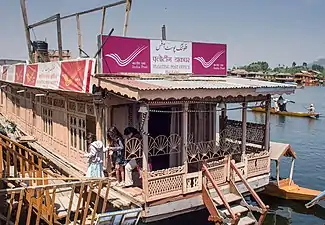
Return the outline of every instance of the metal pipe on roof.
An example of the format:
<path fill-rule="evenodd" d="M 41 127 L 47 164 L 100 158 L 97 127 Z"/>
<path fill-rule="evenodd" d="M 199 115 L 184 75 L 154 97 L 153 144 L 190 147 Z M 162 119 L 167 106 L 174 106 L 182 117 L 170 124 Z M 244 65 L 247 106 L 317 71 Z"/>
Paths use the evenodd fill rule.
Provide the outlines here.
<path fill-rule="evenodd" d="M 128 1 L 124 0 L 123 0 L 116 2 L 102 6 L 98 7 L 88 10 L 75 13 L 71 14 L 61 17 L 59 18 L 62 20 L 77 16 L 77 15 L 81 15 L 90 13 L 98 11 L 103 9 L 104 8 L 109 8 L 120 5 L 124 4 Z M 56 15 L 55 15 L 46 19 L 35 23 L 28 26 L 29 29 L 42 25 L 54 22 L 56 21 Z"/>

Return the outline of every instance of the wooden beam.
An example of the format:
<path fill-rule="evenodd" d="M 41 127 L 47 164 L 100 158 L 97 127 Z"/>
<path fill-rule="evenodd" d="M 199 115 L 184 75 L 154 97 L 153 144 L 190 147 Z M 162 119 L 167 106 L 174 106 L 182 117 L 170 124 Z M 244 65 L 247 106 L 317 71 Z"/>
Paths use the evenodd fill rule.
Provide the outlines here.
<path fill-rule="evenodd" d="M 28 19 L 26 6 L 26 2 L 25 0 L 21 0 L 20 3 L 22 14 L 24 26 L 25 31 L 25 35 L 27 47 L 29 58 L 29 62 L 33 62 L 32 46 L 30 34 L 30 29 L 28 25 Z"/>
<path fill-rule="evenodd" d="M 71 14 L 61 17 L 59 18 L 62 20 L 67 19 L 73 17 L 74 17 L 78 14 L 81 15 L 90 13 L 98 11 L 102 9 L 103 8 L 109 8 L 121 5 L 126 3 L 126 0 L 122 0 L 117 2 L 116 2 L 102 6 L 98 7 L 88 10 L 75 13 Z M 56 17 L 54 16 L 39 22 L 32 24 L 27 27 L 30 29 L 39 26 L 54 22 L 56 21 Z"/>
<path fill-rule="evenodd" d="M 61 25 L 61 21 L 60 14 L 58 14 L 56 15 L 57 25 L 57 38 L 58 44 L 59 58 L 60 62 L 62 59 L 62 36 Z"/>
<path fill-rule="evenodd" d="M 129 16 L 131 10 L 132 0 L 127 0 L 126 3 L 126 7 L 125 18 L 123 32 L 123 36 L 126 36 L 128 26 Z"/>
<path fill-rule="evenodd" d="M 81 34 L 80 21 L 80 17 L 78 13 L 76 16 L 77 31 L 78 39 L 78 47 L 79 57 L 81 57 L 82 53 L 81 48 L 82 50 L 82 38 Z"/>
<path fill-rule="evenodd" d="M 102 18 L 100 30 L 100 31 L 101 36 L 104 32 L 105 22 L 106 13 L 106 9 L 104 6 L 102 9 Z"/>

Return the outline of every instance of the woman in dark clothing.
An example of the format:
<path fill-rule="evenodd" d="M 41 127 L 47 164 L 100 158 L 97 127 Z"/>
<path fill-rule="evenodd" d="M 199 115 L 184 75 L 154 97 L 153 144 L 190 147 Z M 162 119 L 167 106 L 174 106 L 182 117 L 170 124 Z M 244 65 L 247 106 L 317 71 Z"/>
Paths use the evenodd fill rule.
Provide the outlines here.
<path fill-rule="evenodd" d="M 110 150 L 113 155 L 114 160 L 115 158 L 115 162 L 116 177 L 118 182 L 120 186 L 124 186 L 125 181 L 124 174 L 124 167 L 125 163 L 124 156 L 124 140 L 122 135 L 118 130 L 116 127 L 112 127 L 108 130 L 107 134 L 107 138 L 109 142 L 109 145 L 108 150 Z"/>
<path fill-rule="evenodd" d="M 140 133 L 136 128 L 132 127 L 128 127 L 124 129 L 124 135 L 128 137 L 126 138 L 135 138 L 142 139 L 142 137 Z"/>

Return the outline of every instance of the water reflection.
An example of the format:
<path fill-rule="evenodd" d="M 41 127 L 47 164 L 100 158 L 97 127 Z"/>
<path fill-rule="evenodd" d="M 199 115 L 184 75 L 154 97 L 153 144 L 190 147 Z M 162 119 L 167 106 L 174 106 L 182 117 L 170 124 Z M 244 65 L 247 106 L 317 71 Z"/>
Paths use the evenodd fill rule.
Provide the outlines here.
<path fill-rule="evenodd" d="M 278 123 L 280 124 L 284 124 L 286 121 L 286 116 L 280 115 L 278 115 Z"/>
<path fill-rule="evenodd" d="M 270 206 L 270 210 L 264 224 L 277 224 L 281 225 L 288 224 L 292 224 L 293 213 L 297 213 L 305 215 L 311 215 L 323 220 L 325 220 L 325 208 L 322 207 L 318 205 L 316 205 L 313 207 L 308 209 L 304 206 L 306 202 L 299 201 L 295 201 L 280 199 L 263 195 L 261 197 L 263 198 L 264 202 Z"/>
<path fill-rule="evenodd" d="M 316 121 L 316 119 L 309 119 L 308 122 L 308 129 L 311 130 L 313 129 Z"/>

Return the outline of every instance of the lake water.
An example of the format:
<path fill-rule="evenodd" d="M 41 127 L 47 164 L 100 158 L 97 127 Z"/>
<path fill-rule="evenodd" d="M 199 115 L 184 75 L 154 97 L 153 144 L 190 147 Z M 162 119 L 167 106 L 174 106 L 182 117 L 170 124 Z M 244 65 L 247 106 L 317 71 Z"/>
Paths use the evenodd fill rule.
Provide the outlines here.
<path fill-rule="evenodd" d="M 297 89 L 295 94 L 286 96 L 289 99 L 295 101 L 295 104 L 287 104 L 287 111 L 306 111 L 306 107 L 312 102 L 315 106 L 317 111 L 324 115 L 324 116 L 317 120 L 304 118 L 286 117 L 282 117 L 275 115 L 271 115 L 271 140 L 273 141 L 289 143 L 293 147 L 297 154 L 298 159 L 296 160 L 294 174 L 294 180 L 298 185 L 309 188 L 321 190 L 325 190 L 325 131 L 325 87 L 306 87 L 303 89 Z M 264 202 L 270 206 L 270 211 L 264 224 L 267 225 L 285 225 L 289 224 L 298 225 L 320 225 L 325 223 L 325 209 L 317 206 L 307 210 L 302 203 L 272 198 L 263 198 Z M 196 225 L 211 225 L 207 220 L 209 214 L 205 209 L 201 211 L 187 214 L 151 224 L 154 225 L 187 224 Z M 288 177 L 290 165 L 288 160 L 283 160 L 280 166 L 281 177 Z M 259 122 L 264 121 L 264 115 L 256 113 L 248 112 L 248 121 Z M 236 111 L 232 111 L 228 114 L 231 119 L 240 119 L 240 112 Z"/>

